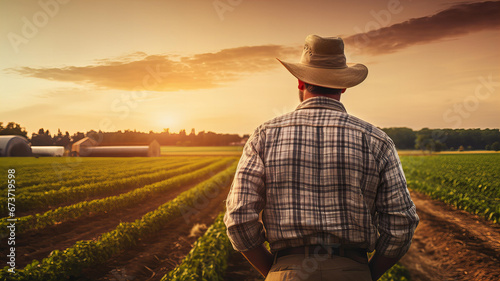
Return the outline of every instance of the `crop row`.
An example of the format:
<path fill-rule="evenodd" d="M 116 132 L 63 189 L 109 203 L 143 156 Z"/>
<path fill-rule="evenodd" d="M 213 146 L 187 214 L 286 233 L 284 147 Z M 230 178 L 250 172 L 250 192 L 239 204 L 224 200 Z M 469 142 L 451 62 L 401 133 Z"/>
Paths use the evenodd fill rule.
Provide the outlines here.
<path fill-rule="evenodd" d="M 68 206 L 60 207 L 54 210 L 48 211 L 42 214 L 30 215 L 18 218 L 16 224 L 17 232 L 22 233 L 29 230 L 38 229 L 84 216 L 95 215 L 128 207 L 140 203 L 166 191 L 174 189 L 190 183 L 202 177 L 205 177 L 226 166 L 235 159 L 230 158 L 224 158 L 206 167 L 190 173 L 182 174 L 178 176 L 138 188 L 132 191 L 115 196 L 108 197 L 91 201 L 84 201 Z M 5 236 L 8 230 L 6 226 L 9 224 L 8 218 L 3 218 L 0 222 L 0 236 Z"/>
<path fill-rule="evenodd" d="M 71 204 L 79 201 L 98 196 L 100 197 L 110 195 L 114 193 L 126 191 L 134 188 L 170 178 L 170 177 L 190 172 L 207 165 L 215 159 L 211 159 L 202 161 L 176 169 L 160 171 L 155 173 L 146 174 L 118 179 L 113 179 L 101 182 L 85 184 L 80 186 L 64 188 L 57 190 L 53 190 L 44 192 L 24 193 L 17 195 L 16 202 L 16 208 L 23 211 L 37 210 L 49 208 L 52 205 Z M 7 200 L 3 200 L 0 205 L 6 211 Z"/>
<path fill-rule="evenodd" d="M 17 187 L 21 189 L 34 185 L 41 184 L 51 184 L 54 180 L 61 181 L 71 180 L 86 177 L 90 174 L 104 174 L 110 172 L 129 170 L 137 165 L 147 164 L 160 166 L 177 160 L 170 158 L 126 158 L 118 160 L 111 158 L 59 157 L 44 157 L 40 158 L 24 158 L 20 159 L 12 158 L 8 158 L 2 163 L 0 163 L 0 167 L 15 167 L 17 172 L 21 176 L 18 180 Z"/>
<path fill-rule="evenodd" d="M 429 157 L 402 157 L 401 159 L 406 176 L 409 188 L 427 194 L 433 198 L 467 211 L 481 216 L 496 223 L 500 222 L 500 179 L 500 155 L 493 154 L 485 155 L 445 155 Z"/>
<path fill-rule="evenodd" d="M 220 213 L 212 225 L 203 236 L 198 239 L 189 253 L 177 267 L 162 278 L 161 281 L 174 280 L 181 280 L 185 281 L 190 280 L 222 280 L 227 266 L 227 262 L 229 257 L 234 251 L 226 234 L 226 228 L 223 221 L 224 213 Z"/>
<path fill-rule="evenodd" d="M 414 180 L 408 179 L 408 187 L 428 195 L 432 198 L 439 200 L 473 214 L 481 216 L 488 220 L 490 220 L 495 223 L 500 223 L 500 203 L 498 198 L 485 198 L 481 199 L 453 188 L 452 186 L 444 186 L 432 181 L 425 180 Z"/>
<path fill-rule="evenodd" d="M 236 168 L 236 162 L 233 165 L 210 179 L 199 184 L 187 191 L 182 193 L 174 199 L 164 204 L 154 211 L 148 213 L 134 222 L 122 223 L 113 231 L 105 233 L 95 240 L 85 240 L 79 241 L 73 246 L 61 251 L 55 249 L 49 256 L 40 262 L 35 260 L 24 268 L 17 270 L 15 274 L 8 272 L 8 267 L 3 268 L 0 272 L 0 280 L 44 280 L 48 281 L 65 280 L 72 276 L 79 276 L 82 269 L 102 263 L 108 259 L 113 255 L 136 244 L 138 240 L 158 231 L 168 222 L 182 215 L 186 207 L 195 205 L 200 199 L 207 198 L 212 198 L 213 192 L 220 192 L 228 186 Z"/>
<path fill-rule="evenodd" d="M 171 161 L 159 164 L 147 163 L 128 164 L 128 166 L 123 166 L 119 164 L 114 167 L 101 167 L 97 170 L 90 170 L 91 167 L 84 168 L 78 171 L 79 176 L 62 180 L 54 173 L 43 176 L 44 180 L 38 183 L 18 189 L 18 193 L 33 192 L 42 192 L 64 188 L 69 188 L 81 185 L 113 180 L 128 177 L 132 177 L 143 174 L 157 172 L 163 170 L 171 169 L 186 165 L 187 159 L 182 162 L 180 157 L 177 161 Z"/>

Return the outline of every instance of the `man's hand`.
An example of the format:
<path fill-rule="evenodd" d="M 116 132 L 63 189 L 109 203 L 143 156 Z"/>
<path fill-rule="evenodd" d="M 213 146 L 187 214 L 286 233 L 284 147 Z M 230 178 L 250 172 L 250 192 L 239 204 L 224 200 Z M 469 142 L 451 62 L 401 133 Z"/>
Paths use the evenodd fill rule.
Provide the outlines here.
<path fill-rule="evenodd" d="M 267 276 L 272 266 L 273 262 L 273 256 L 266 248 L 263 243 L 262 245 L 256 247 L 244 252 L 241 252 L 244 257 L 251 263 L 254 268 L 258 271 L 265 277 Z"/>
<path fill-rule="evenodd" d="M 369 262 L 369 267 L 371 272 L 372 280 L 377 280 L 388 270 L 399 261 L 399 258 L 390 258 L 379 255 L 378 255 L 376 251 L 375 253 L 372 257 Z"/>

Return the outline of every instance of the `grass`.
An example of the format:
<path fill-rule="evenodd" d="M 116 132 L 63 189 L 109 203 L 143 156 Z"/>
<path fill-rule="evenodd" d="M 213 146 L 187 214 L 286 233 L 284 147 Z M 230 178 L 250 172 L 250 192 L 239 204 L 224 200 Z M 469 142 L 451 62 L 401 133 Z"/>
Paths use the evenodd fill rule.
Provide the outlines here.
<path fill-rule="evenodd" d="M 242 146 L 161 146 L 161 155 L 164 156 L 240 156 L 242 152 L 243 148 Z"/>
<path fill-rule="evenodd" d="M 468 151 L 444 151 L 438 153 L 440 154 L 491 154 L 500 153 L 500 151 L 484 150 L 472 150 Z"/>
<path fill-rule="evenodd" d="M 462 155 L 469 154 L 491 154 L 500 153 L 500 151 L 482 150 L 475 150 L 459 151 L 455 150 L 451 151 L 432 152 L 426 151 L 424 152 L 420 150 L 402 150 L 398 149 L 397 151 L 400 156 L 420 156 L 450 154 L 459 154 L 457 155 L 464 154 Z"/>

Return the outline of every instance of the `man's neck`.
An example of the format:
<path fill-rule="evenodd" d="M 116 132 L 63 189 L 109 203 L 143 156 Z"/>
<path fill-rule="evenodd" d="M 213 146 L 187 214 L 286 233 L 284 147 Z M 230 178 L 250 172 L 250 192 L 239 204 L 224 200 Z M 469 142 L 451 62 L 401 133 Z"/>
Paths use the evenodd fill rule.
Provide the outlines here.
<path fill-rule="evenodd" d="M 341 94 L 315 94 L 310 92 L 306 90 L 303 91 L 303 99 L 304 101 L 310 98 L 322 96 L 325 97 L 337 100 L 338 101 L 340 101 Z"/>

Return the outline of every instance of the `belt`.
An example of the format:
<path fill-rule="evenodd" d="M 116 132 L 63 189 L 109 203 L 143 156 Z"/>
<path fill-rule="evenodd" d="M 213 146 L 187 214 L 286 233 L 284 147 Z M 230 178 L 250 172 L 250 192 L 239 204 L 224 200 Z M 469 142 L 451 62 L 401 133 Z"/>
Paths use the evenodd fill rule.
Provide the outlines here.
<path fill-rule="evenodd" d="M 358 248 L 348 248 L 340 246 L 313 245 L 312 245 L 308 246 L 296 247 L 291 248 L 287 248 L 280 250 L 276 252 L 276 259 L 285 256 L 290 255 L 294 255 L 298 254 L 305 255 L 307 254 L 313 257 L 316 255 L 325 255 L 345 257 L 360 261 L 360 259 L 363 261 L 367 260 L 367 253 L 366 249 Z"/>

